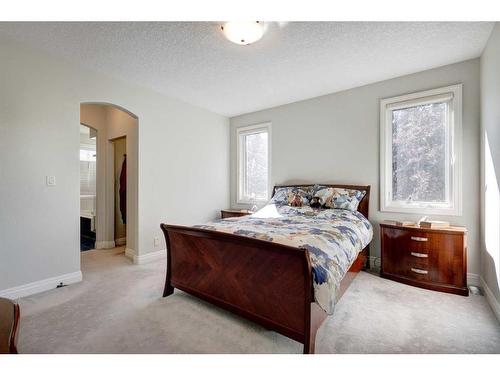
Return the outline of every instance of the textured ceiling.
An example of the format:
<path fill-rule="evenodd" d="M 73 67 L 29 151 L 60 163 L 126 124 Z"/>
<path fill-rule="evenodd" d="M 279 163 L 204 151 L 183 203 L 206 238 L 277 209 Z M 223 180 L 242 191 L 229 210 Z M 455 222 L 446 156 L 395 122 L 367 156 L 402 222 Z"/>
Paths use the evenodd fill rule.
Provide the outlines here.
<path fill-rule="evenodd" d="M 240 46 L 227 41 L 219 30 L 218 23 L 208 22 L 115 23 L 111 22 L 94 23 L 0 23 L 0 35 L 47 51 L 52 54 L 101 72 L 151 88 L 157 91 L 227 116 L 232 116 L 313 97 L 477 57 L 481 54 L 494 23 L 457 22 L 419 22 L 401 23 L 379 22 L 299 22 L 278 23 L 267 22 L 267 32 L 259 42 L 248 46 Z"/>

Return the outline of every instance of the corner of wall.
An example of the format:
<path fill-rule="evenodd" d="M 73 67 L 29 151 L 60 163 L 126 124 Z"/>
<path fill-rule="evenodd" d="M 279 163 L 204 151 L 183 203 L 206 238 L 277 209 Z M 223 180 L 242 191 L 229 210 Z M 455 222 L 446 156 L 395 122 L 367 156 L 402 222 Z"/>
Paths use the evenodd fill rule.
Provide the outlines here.
<path fill-rule="evenodd" d="M 480 168 L 481 172 L 480 183 L 480 216 L 481 220 L 480 229 L 480 261 L 481 283 L 487 299 L 495 314 L 500 322 L 500 193 L 499 189 L 500 183 L 500 155 L 498 151 L 500 143 L 500 132 L 498 132 L 498 118 L 500 118 L 500 109 L 497 104 L 500 99 L 500 75 L 498 69 L 500 65 L 500 23 L 496 22 L 480 58 L 480 154 Z"/>

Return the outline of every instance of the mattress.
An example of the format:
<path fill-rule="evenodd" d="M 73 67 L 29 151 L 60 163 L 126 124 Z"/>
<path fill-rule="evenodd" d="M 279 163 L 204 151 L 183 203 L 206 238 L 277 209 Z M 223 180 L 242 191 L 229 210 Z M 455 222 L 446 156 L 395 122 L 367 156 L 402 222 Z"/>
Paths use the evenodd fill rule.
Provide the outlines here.
<path fill-rule="evenodd" d="M 339 290 L 340 283 L 359 253 L 369 244 L 373 236 L 373 229 L 371 224 L 361 213 L 342 209 L 315 209 L 308 206 L 300 207 L 294 207 L 283 205 L 269 204 L 252 215 L 218 220 L 196 227 L 259 239 L 305 249 L 309 251 L 312 266 L 314 294 L 315 301 L 329 314 L 333 313 L 337 294 Z"/>

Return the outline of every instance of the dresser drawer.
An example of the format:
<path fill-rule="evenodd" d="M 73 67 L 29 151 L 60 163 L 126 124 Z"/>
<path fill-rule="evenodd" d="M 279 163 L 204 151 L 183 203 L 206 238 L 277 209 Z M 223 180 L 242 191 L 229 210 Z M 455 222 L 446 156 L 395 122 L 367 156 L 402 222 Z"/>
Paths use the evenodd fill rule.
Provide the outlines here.
<path fill-rule="evenodd" d="M 428 265 L 416 264 L 409 263 L 408 262 L 406 271 L 405 276 L 417 280 L 430 281 L 431 279 L 431 274 Z"/>
<path fill-rule="evenodd" d="M 423 287 L 434 285 L 446 286 L 450 288 L 460 288 L 460 294 L 465 294 L 467 290 L 466 279 L 466 232 L 451 231 L 424 230 L 420 228 L 411 228 L 388 226 L 381 225 L 382 257 L 382 263 L 381 272 L 382 276 L 389 275 L 413 281 L 412 285 L 421 286 L 417 283 L 421 282 Z"/>
<path fill-rule="evenodd" d="M 429 236 L 425 236 L 420 234 L 416 234 L 403 230 L 391 228 L 384 228 L 382 232 L 384 253 L 382 259 L 382 267 L 384 271 L 396 274 L 403 274 L 409 276 L 414 276 L 410 268 L 417 265 L 428 268 L 431 257 L 432 248 Z"/>
<path fill-rule="evenodd" d="M 414 232 L 402 229 L 388 228 L 384 230 L 386 240 L 395 244 L 395 245 L 409 253 L 413 252 L 428 255 L 436 246 L 440 240 L 440 235 L 432 233 L 424 233 Z"/>
<path fill-rule="evenodd" d="M 430 269 L 433 265 L 433 259 L 428 252 L 409 251 L 406 257 L 405 258 L 406 263 L 411 267 L 421 268 L 426 270 Z"/>

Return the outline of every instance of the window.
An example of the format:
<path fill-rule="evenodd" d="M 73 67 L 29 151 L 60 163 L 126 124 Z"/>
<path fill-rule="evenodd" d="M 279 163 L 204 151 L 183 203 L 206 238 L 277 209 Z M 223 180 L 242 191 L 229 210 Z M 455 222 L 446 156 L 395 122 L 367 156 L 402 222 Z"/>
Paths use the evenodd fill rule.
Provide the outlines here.
<path fill-rule="evenodd" d="M 265 201 L 269 199 L 269 191 L 270 169 L 269 165 L 270 155 L 270 123 L 264 123 L 245 127 L 237 128 L 238 181 L 237 203 L 247 204 L 251 204 Z"/>
<path fill-rule="evenodd" d="M 381 100 L 381 115 L 380 119 L 381 135 L 381 210 L 386 211 L 430 214 L 461 215 L 461 142 L 462 84 Z"/>
<path fill-rule="evenodd" d="M 93 150 L 84 149 L 80 148 L 80 161 L 83 161 L 96 162 L 96 153 L 95 149 Z"/>

